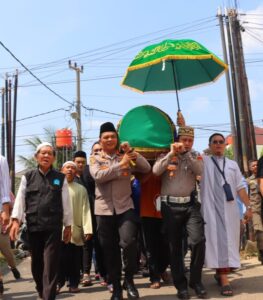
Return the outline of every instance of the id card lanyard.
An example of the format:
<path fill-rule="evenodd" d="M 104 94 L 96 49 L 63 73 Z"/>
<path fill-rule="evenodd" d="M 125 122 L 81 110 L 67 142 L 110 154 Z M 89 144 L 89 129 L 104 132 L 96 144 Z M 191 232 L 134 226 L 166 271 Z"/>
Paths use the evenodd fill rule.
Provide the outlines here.
<path fill-rule="evenodd" d="M 223 176 L 225 183 L 227 183 L 224 172 L 225 166 L 225 158 L 224 156 L 223 165 L 223 170 L 221 170 L 219 166 L 214 158 L 215 157 L 211 157 L 212 160 L 215 165 L 222 176 Z"/>

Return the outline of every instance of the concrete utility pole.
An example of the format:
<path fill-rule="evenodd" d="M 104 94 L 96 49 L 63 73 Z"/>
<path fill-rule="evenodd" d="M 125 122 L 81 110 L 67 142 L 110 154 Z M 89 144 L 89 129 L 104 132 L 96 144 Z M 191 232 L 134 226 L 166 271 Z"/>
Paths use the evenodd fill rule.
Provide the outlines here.
<path fill-rule="evenodd" d="M 233 65 L 232 67 L 234 71 L 235 83 L 236 95 L 236 103 L 237 107 L 236 112 L 236 119 L 239 119 L 240 131 L 240 136 L 242 152 L 242 162 L 241 169 L 244 171 L 245 175 L 248 175 L 248 161 L 255 158 L 255 135 L 250 106 L 250 102 L 248 86 L 246 74 L 244 61 L 243 54 L 242 42 L 240 32 L 241 27 L 237 18 L 236 10 L 230 8 L 227 12 L 229 23 L 231 43 L 232 47 L 231 51 L 233 55 Z"/>
<path fill-rule="evenodd" d="M 5 155 L 5 89 L 3 88 L 1 89 L 2 95 L 2 114 L 1 131 L 1 153 L 4 157 Z"/>
<path fill-rule="evenodd" d="M 245 31 L 245 30 L 240 24 L 239 20 L 236 18 L 235 22 L 236 24 L 236 36 L 238 43 L 239 47 L 238 47 L 240 55 L 237 57 L 239 57 L 239 61 L 240 67 L 242 74 L 242 93 L 244 100 L 244 107 L 246 124 L 247 124 L 246 130 L 247 136 L 248 158 L 249 160 L 253 160 L 257 159 L 256 146 L 255 132 L 252 115 L 250 96 L 247 76 L 246 73 L 245 62 L 244 57 L 243 46 L 242 42 L 241 31 Z"/>
<path fill-rule="evenodd" d="M 234 159 L 236 161 L 238 161 L 238 155 L 237 138 L 235 122 L 235 117 L 233 107 L 233 100 L 231 86 L 230 78 L 229 74 L 229 70 L 227 70 L 226 73 L 226 80 L 227 90 L 229 109 L 230 116 L 231 130 L 232 140 Z M 223 20 L 221 8 L 218 8 L 218 12 L 217 15 L 219 20 L 219 24 L 220 28 L 222 45 L 223 51 L 224 62 L 228 65 L 228 59 L 227 55 L 225 37 Z"/>
<path fill-rule="evenodd" d="M 72 66 L 70 59 L 68 63 L 69 64 L 69 68 L 75 70 L 76 72 L 77 91 L 76 106 L 76 118 L 75 116 L 77 131 L 77 150 L 82 150 L 82 138 L 81 119 L 81 110 L 80 91 L 80 73 L 83 73 L 83 66 L 79 67 L 78 68 L 76 61 Z"/>

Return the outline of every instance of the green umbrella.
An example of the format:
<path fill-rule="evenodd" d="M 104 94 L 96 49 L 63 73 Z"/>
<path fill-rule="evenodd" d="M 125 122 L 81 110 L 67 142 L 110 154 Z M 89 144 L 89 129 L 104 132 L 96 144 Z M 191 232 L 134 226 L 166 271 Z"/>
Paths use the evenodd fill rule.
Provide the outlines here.
<path fill-rule="evenodd" d="M 187 88 L 215 81 L 227 68 L 226 64 L 214 54 L 196 41 L 184 39 L 185 40 L 165 40 L 161 43 L 152 45 L 145 48 L 137 55 L 128 68 L 123 80 L 122 85 L 139 92 L 168 91 L 176 91 L 178 109 L 180 110 L 178 95 L 177 91 Z"/>

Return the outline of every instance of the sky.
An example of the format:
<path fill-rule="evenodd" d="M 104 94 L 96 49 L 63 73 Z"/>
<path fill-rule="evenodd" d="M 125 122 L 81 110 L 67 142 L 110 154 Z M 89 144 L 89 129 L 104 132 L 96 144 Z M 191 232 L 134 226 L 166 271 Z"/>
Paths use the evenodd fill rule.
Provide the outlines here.
<path fill-rule="evenodd" d="M 119 84 L 129 64 L 140 50 L 147 46 L 165 39 L 194 39 L 223 59 L 218 21 L 216 16 L 218 7 L 233 8 L 236 4 L 240 15 L 241 24 L 246 29 L 242 34 L 253 119 L 256 126 L 262 126 L 263 58 L 263 1 L 252 0 L 226 1 L 215 0 L 187 1 L 178 1 L 166 0 L 162 1 L 138 0 L 127 1 L 89 0 L 23 1 L 15 0 L 1 2 L 0 41 L 36 76 L 61 97 L 59 97 L 43 86 L 18 63 L 4 48 L 0 45 L 0 87 L 4 87 L 4 80 L 7 72 L 11 79 L 17 68 L 19 73 L 19 80 L 17 118 L 17 154 L 30 156 L 33 152 L 24 140 L 36 136 L 45 139 L 44 128 L 62 129 L 71 128 L 76 135 L 76 125 L 70 114 L 75 110 L 73 105 L 76 100 L 76 72 L 68 68 L 68 60 L 84 66 L 84 71 L 81 75 L 81 103 L 90 110 L 82 108 L 83 150 L 89 152 L 92 144 L 97 140 L 99 127 L 104 121 L 110 121 L 116 124 L 122 116 L 135 107 L 146 104 L 155 106 L 168 113 L 175 123 L 177 110 L 175 93 L 140 94 L 124 88 Z M 195 130 L 196 135 L 194 148 L 200 152 L 207 147 L 208 137 L 215 131 L 220 131 L 226 135 L 230 134 L 230 122 L 225 75 L 214 83 L 205 86 L 179 92 L 181 109 L 187 124 L 200 128 Z M 16 168 L 23 169 L 22 165 L 18 163 Z"/>

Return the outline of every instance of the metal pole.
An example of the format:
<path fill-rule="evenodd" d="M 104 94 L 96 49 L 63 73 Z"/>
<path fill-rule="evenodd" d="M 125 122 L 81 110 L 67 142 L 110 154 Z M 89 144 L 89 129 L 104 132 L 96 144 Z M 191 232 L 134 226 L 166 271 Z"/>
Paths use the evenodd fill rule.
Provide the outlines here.
<path fill-rule="evenodd" d="M 77 150 L 82 150 L 82 134 L 81 117 L 81 113 L 80 88 L 80 73 L 83 73 L 83 66 L 79 67 L 78 68 L 77 63 L 74 63 L 74 65 L 71 64 L 71 61 L 69 61 L 69 68 L 70 68 L 76 71 L 76 79 L 77 83 L 76 90 L 77 99 L 76 100 L 76 111 L 77 115 L 76 119 L 77 135 Z"/>
<path fill-rule="evenodd" d="M 226 80 L 227 91 L 229 108 L 231 127 L 232 140 L 234 159 L 236 161 L 238 161 L 238 156 L 237 139 L 235 123 L 234 111 L 233 110 L 233 100 L 230 81 L 229 70 L 226 70 L 225 74 Z M 220 28 L 222 45 L 223 51 L 223 55 L 225 63 L 228 64 L 228 60 L 226 48 L 225 36 L 223 23 L 223 19 L 221 9 L 220 7 L 218 10 L 218 16 Z"/>
<path fill-rule="evenodd" d="M 1 153 L 4 157 L 5 155 L 5 90 L 6 89 L 2 88 L 2 116 L 1 133 Z"/>
<path fill-rule="evenodd" d="M 10 144 L 9 130 L 9 126 L 8 122 L 9 116 L 8 117 L 9 111 L 9 101 L 8 84 L 8 76 L 6 73 L 5 86 L 5 122 L 6 128 L 5 126 L 6 132 L 6 156 L 9 166 L 10 166 L 9 148 Z"/>
<path fill-rule="evenodd" d="M 8 93 L 9 97 L 8 102 L 8 122 L 9 140 L 8 154 L 9 160 L 9 167 L 11 170 L 12 160 L 12 82 L 10 79 L 8 82 Z"/>
<path fill-rule="evenodd" d="M 17 96 L 18 78 L 18 72 L 17 70 L 15 76 L 14 88 L 14 92 L 13 111 L 13 133 L 12 152 L 12 167 L 11 171 L 12 179 L 12 186 L 11 186 L 13 194 L 15 191 L 15 163 L 16 151 L 15 153 L 16 145 L 16 124 L 17 106 Z"/>
<path fill-rule="evenodd" d="M 246 125 L 245 121 L 243 105 L 242 98 L 241 88 L 240 84 L 241 80 L 240 75 L 241 75 L 240 66 L 239 67 L 238 62 L 237 52 L 236 50 L 238 46 L 237 44 L 235 28 L 233 27 L 234 21 L 236 17 L 236 14 L 234 10 L 230 10 L 232 11 L 228 11 L 228 15 L 230 23 L 229 22 L 232 39 L 233 47 L 233 54 L 234 67 L 236 82 L 237 93 L 237 97 L 239 112 L 240 129 L 241 133 L 241 139 L 242 155 L 243 169 L 245 174 L 247 175 L 248 173 L 248 161 L 246 144 Z"/>

